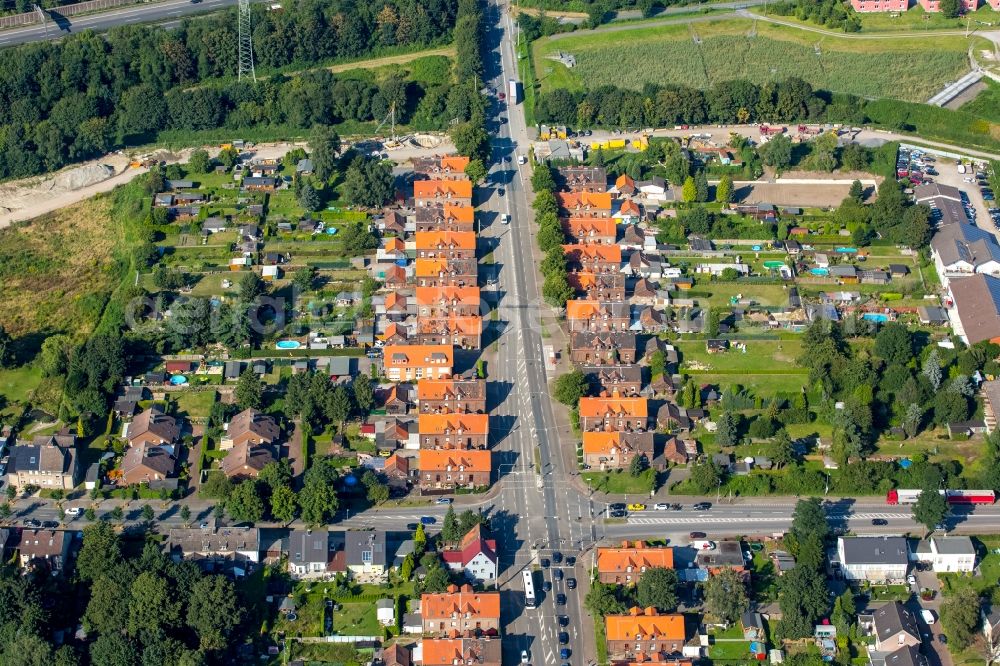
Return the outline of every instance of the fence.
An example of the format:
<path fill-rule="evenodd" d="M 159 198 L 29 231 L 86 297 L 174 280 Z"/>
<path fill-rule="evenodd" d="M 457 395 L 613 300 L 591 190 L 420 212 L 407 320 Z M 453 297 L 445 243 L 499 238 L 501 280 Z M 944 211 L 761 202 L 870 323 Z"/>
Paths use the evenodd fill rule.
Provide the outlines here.
<path fill-rule="evenodd" d="M 52 15 L 59 16 L 69 16 L 121 6 L 144 2 L 148 0 L 88 0 L 90 1 L 42 10 L 47 18 Z M 42 16 L 37 11 L 0 17 L 0 28 L 5 28 L 42 23 Z"/>

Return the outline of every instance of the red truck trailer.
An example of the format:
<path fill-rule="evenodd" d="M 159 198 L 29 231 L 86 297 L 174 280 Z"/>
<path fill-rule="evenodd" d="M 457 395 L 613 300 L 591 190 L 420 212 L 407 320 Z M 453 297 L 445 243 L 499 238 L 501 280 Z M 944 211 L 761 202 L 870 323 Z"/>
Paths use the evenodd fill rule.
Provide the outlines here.
<path fill-rule="evenodd" d="M 991 490 L 939 490 L 938 493 L 944 494 L 949 505 L 962 505 L 993 504 L 996 500 L 996 492 Z M 891 505 L 906 504 L 915 504 L 922 491 L 918 489 L 895 489 L 888 492 L 886 499 L 887 504 Z"/>

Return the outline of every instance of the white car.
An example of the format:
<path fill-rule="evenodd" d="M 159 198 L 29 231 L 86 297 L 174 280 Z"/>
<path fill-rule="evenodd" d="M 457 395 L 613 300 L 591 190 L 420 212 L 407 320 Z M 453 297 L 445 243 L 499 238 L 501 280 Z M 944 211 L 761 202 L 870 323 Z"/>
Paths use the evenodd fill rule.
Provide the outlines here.
<path fill-rule="evenodd" d="M 517 161 L 519 165 L 523 165 L 526 164 L 526 160 L 525 156 L 521 155 L 517 156 Z"/>
<path fill-rule="evenodd" d="M 911 575 L 907 576 L 907 583 L 912 586 L 915 586 L 917 583 L 915 576 L 911 574 Z"/>
<path fill-rule="evenodd" d="M 502 224 L 507 225 L 510 223 L 510 215 L 506 214 L 502 214 L 500 220 Z"/>
<path fill-rule="evenodd" d="M 665 503 L 657 503 L 653 506 L 655 510 L 669 510 L 669 504 Z"/>
<path fill-rule="evenodd" d="M 82 511 L 79 507 L 70 507 L 65 510 L 66 516 L 77 516 L 81 515 Z"/>
<path fill-rule="evenodd" d="M 528 651 L 524 650 L 522 650 L 521 655 L 521 663 L 524 664 L 528 664 L 529 662 L 529 655 Z"/>

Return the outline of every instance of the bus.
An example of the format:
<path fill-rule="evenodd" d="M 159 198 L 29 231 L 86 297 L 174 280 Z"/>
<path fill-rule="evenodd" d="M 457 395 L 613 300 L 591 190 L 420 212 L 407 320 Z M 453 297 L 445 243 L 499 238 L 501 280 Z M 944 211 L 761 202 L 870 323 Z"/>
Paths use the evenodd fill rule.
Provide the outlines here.
<path fill-rule="evenodd" d="M 536 608 L 536 600 L 534 587 L 533 574 L 532 570 L 524 570 L 522 573 L 522 578 L 524 587 L 525 599 L 525 605 L 527 609 L 532 609 Z"/>

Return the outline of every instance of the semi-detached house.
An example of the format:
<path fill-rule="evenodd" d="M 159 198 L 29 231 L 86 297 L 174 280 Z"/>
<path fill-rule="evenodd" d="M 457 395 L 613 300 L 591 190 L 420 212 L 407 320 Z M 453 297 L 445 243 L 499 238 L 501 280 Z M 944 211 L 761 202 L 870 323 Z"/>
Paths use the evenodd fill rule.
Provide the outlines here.
<path fill-rule="evenodd" d="M 905 579 L 909 564 L 908 548 L 905 538 L 901 537 L 838 537 L 837 549 L 838 557 L 845 579 L 851 581 L 867 581 L 880 583 L 901 581 Z"/>
<path fill-rule="evenodd" d="M 492 466 L 491 451 L 481 449 L 465 450 L 443 449 L 439 450 L 421 449 L 416 459 L 419 472 L 419 483 L 422 491 L 442 491 L 462 487 L 472 488 L 490 485 Z"/>
<path fill-rule="evenodd" d="M 420 448 L 425 449 L 483 449 L 487 447 L 489 434 L 489 416 L 485 414 L 470 414 L 458 413 L 436 414 L 425 413 L 419 416 L 419 426 Z"/>
<path fill-rule="evenodd" d="M 674 569 L 673 549 L 669 547 L 650 547 L 640 540 L 631 545 L 627 540 L 619 547 L 602 547 L 597 549 L 597 568 L 600 582 L 607 584 L 625 585 L 637 583 L 644 572 L 651 568 Z"/>
<path fill-rule="evenodd" d="M 500 627 L 500 592 L 475 592 L 471 586 L 467 584 L 462 586 L 450 585 L 446 593 L 425 594 L 421 595 L 421 610 L 424 634 L 446 635 L 456 631 L 460 634 L 470 633 L 474 635 L 498 635 Z"/>
<path fill-rule="evenodd" d="M 413 381 L 425 378 L 440 379 L 451 376 L 454 363 L 453 347 L 449 345 L 388 345 L 383 348 L 383 363 L 385 376 L 391 381 Z"/>

